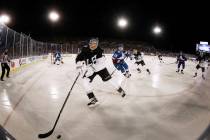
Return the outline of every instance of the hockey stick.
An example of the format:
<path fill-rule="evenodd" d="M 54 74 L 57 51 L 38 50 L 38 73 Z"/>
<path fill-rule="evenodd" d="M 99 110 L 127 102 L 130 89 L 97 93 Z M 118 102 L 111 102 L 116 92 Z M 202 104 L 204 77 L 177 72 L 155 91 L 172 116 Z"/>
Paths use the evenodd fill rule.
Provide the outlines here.
<path fill-rule="evenodd" d="M 115 69 L 111 74 L 111 76 L 114 74 L 117 69 L 115 67 Z"/>
<path fill-rule="evenodd" d="M 80 73 L 79 73 L 75 80 L 74 81 L 74 82 L 69 92 L 68 93 L 68 94 L 61 109 L 58 116 L 52 129 L 48 132 L 43 134 L 39 134 L 38 136 L 40 139 L 48 137 L 53 133 L 59 119 L 61 114 L 68 99 L 74 86 L 80 75 Z"/>

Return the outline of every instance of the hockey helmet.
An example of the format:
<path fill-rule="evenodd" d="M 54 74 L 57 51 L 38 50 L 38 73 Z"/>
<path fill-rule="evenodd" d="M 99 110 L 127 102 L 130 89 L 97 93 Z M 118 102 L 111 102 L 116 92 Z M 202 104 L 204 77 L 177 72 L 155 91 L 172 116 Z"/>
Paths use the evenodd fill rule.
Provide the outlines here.
<path fill-rule="evenodd" d="M 99 41 L 98 38 L 92 38 L 91 40 L 90 38 L 89 45 L 89 46 L 91 50 L 95 50 L 98 46 Z"/>
<path fill-rule="evenodd" d="M 118 50 L 123 51 L 124 47 L 124 45 L 122 44 L 118 44 L 117 46 Z"/>

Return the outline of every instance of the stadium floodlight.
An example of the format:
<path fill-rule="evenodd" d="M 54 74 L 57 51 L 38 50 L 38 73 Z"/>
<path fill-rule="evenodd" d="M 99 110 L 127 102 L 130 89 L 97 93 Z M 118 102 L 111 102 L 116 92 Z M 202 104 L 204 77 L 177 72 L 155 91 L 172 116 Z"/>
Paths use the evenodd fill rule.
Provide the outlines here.
<path fill-rule="evenodd" d="M 119 18 L 121 19 L 118 19 L 118 25 L 120 28 L 124 28 L 127 27 L 128 23 L 127 19 L 123 18 Z"/>
<path fill-rule="evenodd" d="M 48 18 L 51 20 L 49 21 L 56 22 L 59 20 L 60 16 L 58 12 L 56 11 L 51 11 L 52 12 L 49 12 Z"/>
<path fill-rule="evenodd" d="M 159 35 L 162 31 L 161 27 L 157 26 L 156 25 L 153 29 L 153 33 L 158 35 L 158 33 Z"/>
<path fill-rule="evenodd" d="M 1 15 L 0 16 L 0 23 L 5 24 L 6 25 L 10 23 L 11 19 L 9 15 L 7 14 L 3 14 Z"/>

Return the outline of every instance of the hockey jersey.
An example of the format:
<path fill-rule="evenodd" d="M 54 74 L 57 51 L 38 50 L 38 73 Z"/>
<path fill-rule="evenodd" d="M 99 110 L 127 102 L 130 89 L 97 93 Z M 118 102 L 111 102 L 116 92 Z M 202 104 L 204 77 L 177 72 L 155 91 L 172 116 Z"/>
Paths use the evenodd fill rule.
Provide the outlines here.
<path fill-rule="evenodd" d="M 61 56 L 60 52 L 56 52 L 54 56 L 56 58 L 61 58 Z"/>
<path fill-rule="evenodd" d="M 183 62 L 187 61 L 187 58 L 183 55 L 178 55 L 177 58 L 177 62 Z"/>
<path fill-rule="evenodd" d="M 118 50 L 114 52 L 112 58 L 113 63 L 115 64 L 124 62 L 125 57 L 125 53 L 124 55 L 123 51 L 120 51 Z"/>
<path fill-rule="evenodd" d="M 203 67 L 206 65 L 207 61 L 206 57 L 204 56 L 198 56 L 196 59 L 199 63 L 200 66 Z"/>
<path fill-rule="evenodd" d="M 135 55 L 134 53 L 134 58 L 136 61 L 137 62 L 143 61 L 143 53 L 139 52 L 138 51 Z"/>
<path fill-rule="evenodd" d="M 10 62 L 10 61 L 6 52 L 4 52 L 1 57 L 0 62 L 2 63 L 6 63 Z"/>
<path fill-rule="evenodd" d="M 76 63 L 79 63 L 77 62 L 81 61 L 85 62 L 86 66 L 90 66 L 91 64 L 91 67 L 95 70 L 93 71 L 98 71 L 103 69 L 104 68 L 105 68 L 104 62 L 105 60 L 103 53 L 103 51 L 99 46 L 94 50 L 92 50 L 88 47 L 90 46 L 83 46 L 81 52 L 77 55 L 76 59 Z"/>

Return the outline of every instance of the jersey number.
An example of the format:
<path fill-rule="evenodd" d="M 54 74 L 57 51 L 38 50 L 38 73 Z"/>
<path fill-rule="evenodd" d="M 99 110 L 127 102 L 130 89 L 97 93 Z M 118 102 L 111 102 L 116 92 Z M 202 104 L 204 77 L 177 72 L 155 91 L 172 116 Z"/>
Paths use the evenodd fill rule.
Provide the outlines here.
<path fill-rule="evenodd" d="M 96 64 L 96 55 L 91 58 L 91 61 L 88 62 L 88 59 L 87 61 L 87 65 L 88 63 L 92 64 Z"/>
<path fill-rule="evenodd" d="M 92 63 L 95 64 L 96 64 L 96 54 L 95 56 L 90 59 L 92 59 Z"/>

